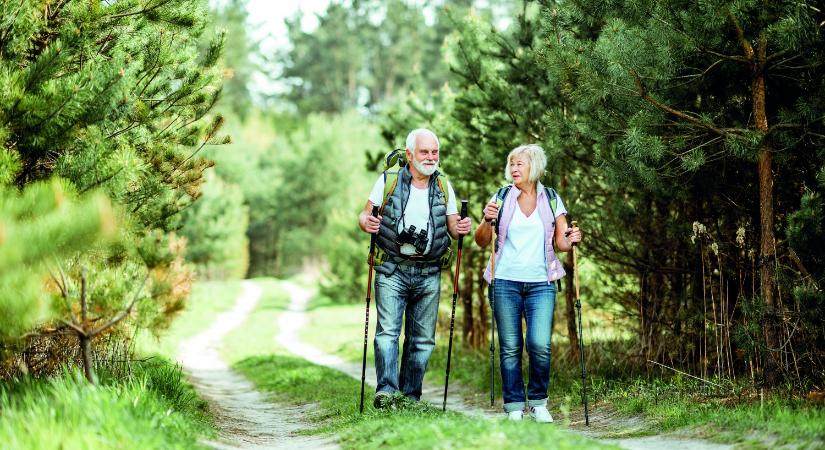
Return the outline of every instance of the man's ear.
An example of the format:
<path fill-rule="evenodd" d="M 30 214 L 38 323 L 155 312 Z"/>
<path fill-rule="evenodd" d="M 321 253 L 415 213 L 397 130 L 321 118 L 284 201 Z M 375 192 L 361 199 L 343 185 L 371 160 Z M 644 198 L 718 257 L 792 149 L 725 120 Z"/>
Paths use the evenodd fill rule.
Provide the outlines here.
<path fill-rule="evenodd" d="M 406 148 L 406 157 L 408 162 L 412 161 L 412 159 L 414 156 L 412 150 L 408 148 Z"/>

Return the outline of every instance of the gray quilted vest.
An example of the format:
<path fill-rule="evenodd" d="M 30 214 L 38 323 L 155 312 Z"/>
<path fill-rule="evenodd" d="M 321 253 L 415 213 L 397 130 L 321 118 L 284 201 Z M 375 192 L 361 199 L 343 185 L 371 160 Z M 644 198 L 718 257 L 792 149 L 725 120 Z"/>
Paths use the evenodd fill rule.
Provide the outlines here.
<path fill-rule="evenodd" d="M 408 168 L 404 167 L 399 171 L 397 186 L 386 201 L 382 215 L 382 220 L 377 237 L 376 243 L 385 254 L 381 261 L 376 261 L 375 271 L 389 276 L 395 269 L 399 262 L 403 261 L 410 256 L 400 254 L 400 247 L 397 242 L 398 231 L 398 225 L 410 195 L 411 174 Z M 430 210 L 429 227 L 433 232 L 429 251 L 416 261 L 426 265 L 438 265 L 440 257 L 449 249 L 451 242 L 448 232 L 446 210 L 446 199 L 436 180 L 440 174 L 437 170 L 430 178 L 428 187 Z"/>

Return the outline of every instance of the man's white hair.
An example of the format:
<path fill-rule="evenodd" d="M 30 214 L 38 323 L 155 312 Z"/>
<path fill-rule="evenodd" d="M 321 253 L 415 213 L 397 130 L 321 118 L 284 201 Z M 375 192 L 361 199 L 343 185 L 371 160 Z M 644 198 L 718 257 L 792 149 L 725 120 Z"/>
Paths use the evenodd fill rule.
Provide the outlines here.
<path fill-rule="evenodd" d="M 410 149 L 414 153 L 416 149 L 417 136 L 422 135 L 428 135 L 432 137 L 436 142 L 438 148 L 440 149 L 440 144 L 438 139 L 434 132 L 428 129 L 424 128 L 419 128 L 414 130 L 409 133 L 406 139 L 406 148 Z"/>
<path fill-rule="evenodd" d="M 524 156 L 528 162 L 530 169 L 527 178 L 527 183 L 536 183 L 541 177 L 545 171 L 547 160 L 543 148 L 535 144 L 519 145 L 511 151 L 508 156 L 505 168 L 505 177 L 507 181 L 512 182 L 511 167 L 512 159 L 517 156 Z"/>

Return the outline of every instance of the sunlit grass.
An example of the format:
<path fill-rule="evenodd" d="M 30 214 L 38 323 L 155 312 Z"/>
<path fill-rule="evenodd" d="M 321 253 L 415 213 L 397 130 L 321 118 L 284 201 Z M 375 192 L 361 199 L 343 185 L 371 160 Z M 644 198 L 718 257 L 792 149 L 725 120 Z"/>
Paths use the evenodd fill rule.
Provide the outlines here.
<path fill-rule="evenodd" d="M 102 382 L 100 386 L 89 385 L 79 371 L 66 371 L 62 375 L 46 380 L 29 378 L 0 384 L 0 445 L 4 450 L 27 449 L 101 449 L 124 448 L 159 449 L 186 449 L 205 448 L 198 442 L 201 437 L 214 435 L 205 412 L 205 403 L 197 397 L 191 387 L 182 383 L 179 369 L 166 360 L 154 359 L 145 363 L 135 364 L 133 377 L 125 380 L 112 379 L 104 372 L 100 373 Z"/>
<path fill-rule="evenodd" d="M 644 418 L 641 422 L 635 421 L 633 427 L 623 429 L 621 424 L 609 424 L 601 429 L 615 436 L 636 436 L 675 432 L 731 443 L 744 443 L 750 446 L 789 445 L 814 448 L 825 444 L 825 415 L 822 408 L 806 402 L 791 399 L 789 394 L 775 393 L 763 404 L 754 401 L 752 397 L 705 395 L 701 385 L 682 378 L 672 378 L 670 374 L 643 379 L 638 371 L 623 360 L 632 343 L 627 334 L 604 325 L 610 322 L 611 315 L 589 311 L 586 306 L 583 310 L 586 328 L 585 351 L 590 382 L 589 398 L 592 411 L 616 411 L 620 416 Z M 361 361 L 363 341 L 364 304 L 343 304 L 320 298 L 311 304 L 309 326 L 302 332 L 302 338 L 323 350 L 351 361 Z M 561 309 L 563 292 L 557 302 L 549 397 L 551 410 L 565 417 L 572 413 L 578 419 L 582 419 L 580 364 L 569 358 L 569 343 Z M 461 316 L 457 314 L 450 380 L 468 388 L 467 394 L 477 402 L 488 404 L 490 384 L 490 356 L 488 348 L 472 349 L 463 345 L 460 336 Z M 442 299 L 437 344 L 430 361 L 425 379 L 425 383 L 444 383 L 447 354 L 449 303 Z M 500 376 L 496 354 L 496 399 L 500 407 Z M 368 363 L 372 363 L 372 338 L 375 317 L 371 316 Z"/>
<path fill-rule="evenodd" d="M 310 363 L 300 358 L 278 355 L 247 358 L 234 366 L 261 389 L 272 392 L 276 399 L 296 404 L 307 404 L 316 413 L 312 416 L 318 427 L 314 433 L 336 433 L 343 448 L 392 448 L 415 449 L 446 448 L 500 448 L 505 449 L 549 447 L 563 449 L 615 448 L 563 430 L 551 425 L 526 422 L 518 423 L 480 419 L 452 412 L 442 413 L 439 409 L 417 404 L 390 411 L 372 409 L 368 396 L 364 415 L 358 413 L 360 382 L 331 369 Z"/>

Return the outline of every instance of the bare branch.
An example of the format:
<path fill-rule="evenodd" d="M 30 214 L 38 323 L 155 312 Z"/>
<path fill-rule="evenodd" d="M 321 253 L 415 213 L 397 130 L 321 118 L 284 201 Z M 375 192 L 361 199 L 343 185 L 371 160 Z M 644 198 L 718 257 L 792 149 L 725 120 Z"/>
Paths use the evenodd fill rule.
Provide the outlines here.
<path fill-rule="evenodd" d="M 74 323 L 64 320 L 61 319 L 60 322 L 67 326 L 71 328 L 81 336 L 88 337 L 88 335 L 86 331 L 78 325 Z"/>
<path fill-rule="evenodd" d="M 721 58 L 721 59 L 743 63 L 749 63 L 750 61 L 746 58 L 741 56 L 729 55 L 723 54 L 709 49 L 703 48 L 698 48 L 699 51 Z"/>
<path fill-rule="evenodd" d="M 673 108 L 660 102 L 649 95 L 646 90 L 638 73 L 633 69 L 628 69 L 630 73 L 634 78 L 637 90 L 637 94 L 643 99 L 656 108 L 688 122 L 706 129 L 720 136 L 726 136 L 730 133 L 727 130 L 717 127 L 687 113 Z"/>
<path fill-rule="evenodd" d="M 742 46 L 743 52 L 747 61 L 752 62 L 754 58 L 754 51 L 752 46 L 750 42 L 745 38 L 744 31 L 738 21 L 733 14 L 729 12 L 728 16 L 732 23 L 735 29 L 740 45 Z"/>
<path fill-rule="evenodd" d="M 131 313 L 131 311 L 139 298 L 139 296 L 149 277 L 148 271 L 133 298 L 125 309 L 122 310 L 109 321 L 89 333 L 89 337 L 92 338 L 96 336 L 102 332 L 118 323 Z"/>
<path fill-rule="evenodd" d="M 681 374 L 708 384 L 724 389 L 724 386 L 714 383 L 704 379 L 679 370 L 657 362 L 656 361 L 648 360 L 649 363 L 655 364 L 660 366 L 674 371 Z"/>

